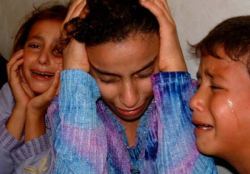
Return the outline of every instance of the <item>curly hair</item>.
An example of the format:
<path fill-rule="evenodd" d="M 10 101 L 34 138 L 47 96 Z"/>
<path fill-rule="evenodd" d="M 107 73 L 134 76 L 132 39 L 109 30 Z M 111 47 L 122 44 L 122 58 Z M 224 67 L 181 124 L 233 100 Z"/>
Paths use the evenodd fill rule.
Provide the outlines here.
<path fill-rule="evenodd" d="M 15 37 L 13 49 L 13 52 L 17 52 L 16 51 L 23 48 L 28 38 L 29 33 L 33 26 L 35 24 L 40 21 L 45 20 L 56 20 L 63 21 L 67 14 L 68 7 L 64 6 L 65 5 L 53 4 L 54 5 L 50 4 L 49 6 L 46 4 L 44 4 L 35 9 L 27 18 L 25 22 L 21 25 Z"/>
<path fill-rule="evenodd" d="M 216 51 L 217 47 L 222 45 L 225 51 L 225 52 L 232 60 L 236 61 L 240 61 L 246 58 L 247 68 L 250 75 L 250 16 L 248 15 L 246 16 L 241 16 L 230 18 L 222 22 L 209 32 L 207 36 L 197 44 L 192 47 L 196 50 L 194 52 L 197 57 L 201 57 L 209 55 L 220 58 L 219 57 Z"/>
<path fill-rule="evenodd" d="M 145 33 L 158 33 L 159 27 L 158 21 L 154 15 L 148 10 L 142 6 L 140 4 L 138 0 L 87 0 L 87 4 L 88 12 L 84 19 L 78 18 L 73 19 L 65 25 L 65 29 L 69 37 L 72 37 L 81 42 L 84 42 L 87 46 L 91 46 L 111 41 L 115 42 L 120 41 L 128 37 L 132 33 L 138 33 L 136 32 Z"/>

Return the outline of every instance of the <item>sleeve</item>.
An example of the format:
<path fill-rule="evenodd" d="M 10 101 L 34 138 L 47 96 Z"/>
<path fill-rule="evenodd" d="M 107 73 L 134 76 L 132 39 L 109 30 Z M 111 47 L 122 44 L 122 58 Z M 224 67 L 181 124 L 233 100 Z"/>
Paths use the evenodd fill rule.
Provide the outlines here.
<path fill-rule="evenodd" d="M 106 168 L 107 148 L 107 142 L 103 124 L 97 114 L 96 107 L 96 102 L 100 95 L 95 80 L 88 74 L 79 70 L 64 70 L 61 75 L 61 88 L 59 94 L 59 100 L 57 105 L 58 111 L 54 113 L 52 121 L 53 142 L 56 158 L 55 160 L 54 173 L 59 174 L 79 174 L 83 172 L 87 174 L 94 174 L 105 173 Z"/>
<path fill-rule="evenodd" d="M 3 87 L 0 92 L 0 170 L 1 168 L 0 174 L 9 174 L 15 171 L 23 171 L 27 169 L 32 168 L 36 169 L 41 160 L 49 156 L 47 155 L 51 148 L 50 139 L 48 133 L 38 138 L 32 140 L 26 143 L 23 141 L 19 141 L 10 134 L 6 128 L 6 122 L 10 114 L 11 114 L 14 103 L 11 91 L 7 83 Z M 47 163 L 48 159 L 42 168 L 47 168 L 52 165 Z"/>
<path fill-rule="evenodd" d="M 191 79 L 190 75 L 186 72 L 166 72 L 157 74 L 152 77 L 153 84 L 153 88 L 159 116 L 158 127 L 158 141 L 159 141 L 157 162 L 158 168 L 159 173 L 166 173 L 177 174 L 181 173 L 190 174 L 217 174 L 213 159 L 207 157 L 200 154 L 197 150 L 195 143 L 195 138 L 193 133 L 194 127 L 191 121 L 191 112 L 189 106 L 189 101 L 196 87 Z"/>
<path fill-rule="evenodd" d="M 21 142 L 17 141 L 7 130 L 5 124 L 12 111 L 13 105 L 13 99 L 11 91 L 8 84 L 7 83 L 1 88 L 0 93 L 0 169 L 1 169 L 0 173 L 7 174 L 12 173 L 14 169 L 14 162 L 11 156 L 11 152 L 15 147 L 19 146 Z"/>

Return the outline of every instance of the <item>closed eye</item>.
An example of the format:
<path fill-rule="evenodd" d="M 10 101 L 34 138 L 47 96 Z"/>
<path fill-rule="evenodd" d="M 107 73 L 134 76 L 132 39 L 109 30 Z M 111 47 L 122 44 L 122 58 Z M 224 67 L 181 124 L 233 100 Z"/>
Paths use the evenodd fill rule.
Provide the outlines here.
<path fill-rule="evenodd" d="M 150 77 L 153 73 L 154 71 L 153 67 L 151 67 L 149 68 L 144 70 L 136 74 L 136 77 L 142 78 L 146 78 Z"/>
<path fill-rule="evenodd" d="M 35 43 L 30 43 L 27 45 L 30 49 L 31 48 L 35 49 L 40 48 L 40 45 Z"/>
<path fill-rule="evenodd" d="M 209 87 L 213 90 L 211 91 L 216 91 L 224 89 L 223 88 L 217 85 L 212 85 Z"/>
<path fill-rule="evenodd" d="M 100 81 L 107 84 L 115 83 L 115 82 L 119 81 L 119 77 L 114 77 L 106 75 L 103 75 L 99 76 Z"/>

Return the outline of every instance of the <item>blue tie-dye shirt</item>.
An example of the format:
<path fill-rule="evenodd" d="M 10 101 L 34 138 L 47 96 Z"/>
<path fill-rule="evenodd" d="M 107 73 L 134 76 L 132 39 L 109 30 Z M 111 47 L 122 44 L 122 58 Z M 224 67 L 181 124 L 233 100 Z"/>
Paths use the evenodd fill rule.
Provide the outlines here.
<path fill-rule="evenodd" d="M 169 72 L 159 73 L 152 76 L 154 98 L 142 117 L 137 130 L 137 145 L 129 148 L 124 128 L 105 104 L 100 98 L 100 94 L 95 80 L 88 74 L 79 70 L 67 70 L 62 72 L 61 77 L 61 89 L 59 95 L 52 103 L 48 113 L 51 123 L 53 135 L 53 140 L 56 156 L 54 169 L 54 173 L 59 174 L 100 174 L 104 173 L 113 174 L 185 174 L 215 174 L 217 173 L 213 160 L 200 154 L 197 150 L 195 144 L 195 139 L 193 133 L 193 126 L 191 122 L 191 112 L 189 108 L 189 100 L 194 91 L 195 86 L 192 82 L 190 75 L 186 72 Z"/>

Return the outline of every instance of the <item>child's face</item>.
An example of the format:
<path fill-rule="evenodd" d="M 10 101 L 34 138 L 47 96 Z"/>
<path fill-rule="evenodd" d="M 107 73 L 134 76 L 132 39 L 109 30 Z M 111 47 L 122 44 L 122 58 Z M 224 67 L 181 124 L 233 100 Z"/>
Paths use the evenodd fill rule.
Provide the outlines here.
<path fill-rule="evenodd" d="M 225 53 L 223 48 L 219 47 L 217 51 L 218 55 L 222 58 L 219 59 L 211 56 L 202 57 L 198 73 L 199 87 L 196 93 L 192 98 L 190 104 L 193 111 L 193 122 L 196 127 L 195 132 L 198 149 L 202 152 L 209 155 L 214 155 L 226 159 L 235 154 L 233 153 L 240 153 L 240 151 L 245 149 L 245 144 L 247 148 L 249 148 L 250 142 L 249 138 L 250 132 L 250 77 L 247 71 L 246 65 L 242 62 L 238 61 L 232 61 Z"/>
<path fill-rule="evenodd" d="M 29 34 L 26 42 L 24 48 L 24 52 L 23 75 L 26 80 L 32 91 L 39 94 L 44 92 L 48 89 L 52 82 L 54 78 L 55 72 L 61 69 L 62 63 L 62 55 L 55 48 L 55 46 L 58 41 L 60 35 L 60 31 L 61 21 L 53 20 L 42 20 L 34 24 Z"/>
<path fill-rule="evenodd" d="M 156 65 L 159 48 L 159 39 L 157 34 L 135 34 L 122 41 L 116 42 L 109 42 L 95 46 L 89 47 L 87 48 L 90 64 L 91 64 L 90 69 L 91 73 L 96 79 L 100 89 L 102 97 L 114 113 L 123 121 L 127 121 L 138 120 L 147 107 L 153 97 L 152 88 L 150 77 L 153 73 L 157 71 Z"/>

